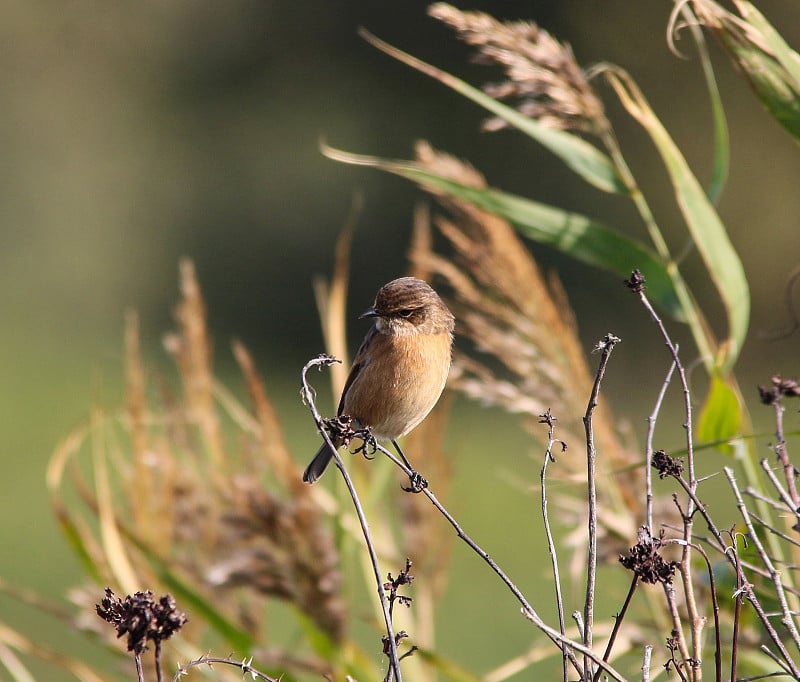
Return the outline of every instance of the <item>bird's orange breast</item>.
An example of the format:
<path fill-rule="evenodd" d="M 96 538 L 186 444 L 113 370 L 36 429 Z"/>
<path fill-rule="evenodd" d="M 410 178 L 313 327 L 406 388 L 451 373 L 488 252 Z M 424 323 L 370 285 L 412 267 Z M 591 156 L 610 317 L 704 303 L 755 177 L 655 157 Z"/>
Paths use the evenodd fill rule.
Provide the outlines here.
<path fill-rule="evenodd" d="M 362 425 L 371 427 L 375 436 L 381 439 L 396 439 L 408 433 L 424 419 L 438 400 L 444 387 L 450 366 L 452 337 L 449 333 L 432 334 L 389 335 L 377 333 L 372 338 L 368 348 L 363 348 L 356 360 L 364 363 L 344 397 L 342 413 L 355 417 Z"/>

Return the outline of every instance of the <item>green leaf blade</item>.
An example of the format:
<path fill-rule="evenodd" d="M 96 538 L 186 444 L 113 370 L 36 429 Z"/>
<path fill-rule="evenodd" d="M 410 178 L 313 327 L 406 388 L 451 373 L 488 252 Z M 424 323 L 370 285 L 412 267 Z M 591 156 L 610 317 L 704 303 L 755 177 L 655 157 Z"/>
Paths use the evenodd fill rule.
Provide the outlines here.
<path fill-rule="evenodd" d="M 676 319 L 683 321 L 684 316 L 673 286 L 667 265 L 649 248 L 613 229 L 587 217 L 492 188 L 482 188 L 466 185 L 435 173 L 414 162 L 389 160 L 370 156 L 354 154 L 323 146 L 323 153 L 330 158 L 347 163 L 372 167 L 392 173 L 413 181 L 428 191 L 438 192 L 460 199 L 509 221 L 521 232 L 535 241 L 552 246 L 582 262 L 613 273 L 623 278 L 628 277 L 635 268 L 641 270 L 647 279 L 648 293 L 656 304 Z"/>
<path fill-rule="evenodd" d="M 735 392 L 718 376 L 713 376 L 709 393 L 701 411 L 697 431 L 697 438 L 702 443 L 717 443 L 716 447 L 722 452 L 729 455 L 734 455 L 734 448 L 728 442 L 740 436 L 742 420 L 741 409 Z"/>
<path fill-rule="evenodd" d="M 676 200 L 691 235 L 725 308 L 728 324 L 728 336 L 713 362 L 723 375 L 732 368 L 741 351 L 749 328 L 750 308 L 750 292 L 743 265 L 718 214 L 681 152 L 632 80 L 623 72 L 617 71 L 607 75 L 625 107 L 649 134 L 659 153 L 670 177 Z"/>
<path fill-rule="evenodd" d="M 388 44 L 362 29 L 359 34 L 372 45 L 392 57 L 433 78 L 504 120 L 546 148 L 562 160 L 568 167 L 585 180 L 602 191 L 627 195 L 629 191 L 619 175 L 611 159 L 596 147 L 582 138 L 565 131 L 547 127 L 489 96 L 479 89 L 452 75 Z"/>

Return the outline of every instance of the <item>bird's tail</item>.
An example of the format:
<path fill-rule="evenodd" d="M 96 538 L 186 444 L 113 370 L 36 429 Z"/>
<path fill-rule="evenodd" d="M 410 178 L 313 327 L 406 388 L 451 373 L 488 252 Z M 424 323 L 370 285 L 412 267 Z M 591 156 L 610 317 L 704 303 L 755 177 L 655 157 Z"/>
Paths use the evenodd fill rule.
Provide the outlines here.
<path fill-rule="evenodd" d="M 303 476 L 303 481 L 312 484 L 321 476 L 328 465 L 332 457 L 332 452 L 329 445 L 325 442 L 322 445 L 310 463 L 305 470 Z"/>

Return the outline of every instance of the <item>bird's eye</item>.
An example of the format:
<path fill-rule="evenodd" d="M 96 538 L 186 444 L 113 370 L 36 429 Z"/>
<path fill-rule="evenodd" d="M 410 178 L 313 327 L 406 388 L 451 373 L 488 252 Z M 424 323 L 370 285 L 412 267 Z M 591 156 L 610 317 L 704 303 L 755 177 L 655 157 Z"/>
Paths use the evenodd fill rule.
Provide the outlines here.
<path fill-rule="evenodd" d="M 405 309 L 398 311 L 398 315 L 404 318 L 409 318 L 414 313 L 414 309 L 408 308 L 410 309 Z"/>

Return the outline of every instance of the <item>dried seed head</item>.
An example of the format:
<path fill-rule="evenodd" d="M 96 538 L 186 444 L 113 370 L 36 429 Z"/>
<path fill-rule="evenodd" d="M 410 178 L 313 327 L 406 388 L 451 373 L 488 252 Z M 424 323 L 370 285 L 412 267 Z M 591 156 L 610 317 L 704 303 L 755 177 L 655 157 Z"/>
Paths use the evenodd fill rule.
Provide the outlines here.
<path fill-rule="evenodd" d="M 169 594 L 165 594 L 156 602 L 152 591 L 137 592 L 122 599 L 118 598 L 110 588 L 105 589 L 105 598 L 96 607 L 97 615 L 116 627 L 118 638 L 127 634 L 127 649 L 137 654 L 142 654 L 147 648 L 148 641 L 159 644 L 180 630 L 188 620 L 185 614 L 177 609 L 175 599 Z"/>
<path fill-rule="evenodd" d="M 463 12 L 445 3 L 436 3 L 428 9 L 429 15 L 453 27 L 462 41 L 478 48 L 476 59 L 478 63 L 495 64 L 503 67 L 508 80 L 499 83 L 486 85 L 483 90 L 496 99 L 515 100 L 517 109 L 523 114 L 553 128 L 580 130 L 595 133 L 606 128 L 608 124 L 601 101 L 589 84 L 585 74 L 576 61 L 570 46 L 557 40 L 533 22 L 501 22 L 482 12 Z M 483 125 L 486 130 L 496 130 L 509 126 L 502 118 L 492 118 Z"/>
<path fill-rule="evenodd" d="M 657 551 L 663 546 L 661 538 L 651 536 L 647 526 L 642 526 L 639 531 L 637 544 L 631 547 L 627 555 L 619 557 L 620 562 L 626 568 L 632 571 L 645 583 L 654 584 L 659 582 L 663 584 L 671 584 L 678 562 L 665 560 Z"/>
<path fill-rule="evenodd" d="M 794 379 L 784 379 L 779 375 L 774 375 L 771 380 L 773 384 L 769 387 L 763 386 L 758 387 L 761 402 L 768 406 L 780 401 L 784 397 L 800 397 L 800 383 Z"/>
<path fill-rule="evenodd" d="M 651 463 L 652 467 L 658 470 L 661 479 L 671 476 L 676 478 L 680 476 L 683 470 L 683 462 L 682 458 L 676 458 L 669 456 L 664 450 L 659 450 L 653 453 Z"/>

